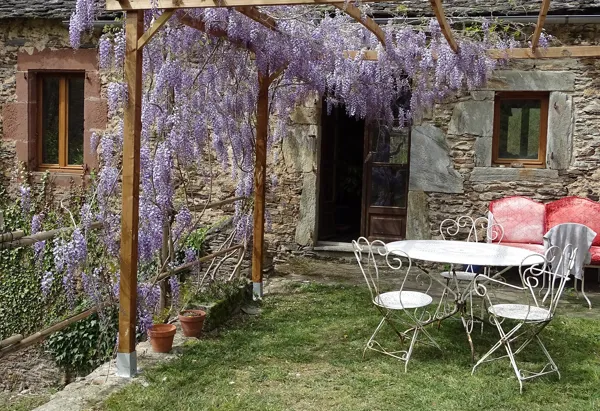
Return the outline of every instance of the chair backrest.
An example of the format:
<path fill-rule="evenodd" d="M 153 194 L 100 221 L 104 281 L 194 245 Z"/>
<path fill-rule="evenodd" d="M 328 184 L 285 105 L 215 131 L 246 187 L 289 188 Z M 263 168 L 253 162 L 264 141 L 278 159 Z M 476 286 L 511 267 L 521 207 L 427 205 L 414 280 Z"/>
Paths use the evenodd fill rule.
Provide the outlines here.
<path fill-rule="evenodd" d="M 547 249 L 544 256 L 544 262 L 537 264 L 531 264 L 532 259 L 539 259 L 539 255 L 532 255 L 524 259 L 519 267 L 519 271 L 523 286 L 527 290 L 529 299 L 533 301 L 536 306 L 541 307 L 544 301 L 549 297 L 549 305 L 546 307 L 549 311 L 549 316 L 553 315 L 559 300 L 564 290 L 566 282 L 569 280 L 571 270 L 573 266 L 577 249 L 568 244 L 563 247 L 552 246 Z M 538 295 L 538 290 L 546 285 L 546 281 L 543 280 L 545 275 L 548 280 L 546 295 L 542 300 Z"/>
<path fill-rule="evenodd" d="M 378 295 L 384 292 L 389 288 L 395 291 L 402 291 L 407 283 L 407 279 L 411 273 L 412 262 L 409 256 L 403 251 L 390 251 L 382 241 L 376 240 L 369 242 L 364 236 L 352 241 L 354 254 L 370 292 L 372 300 Z M 427 290 L 431 287 L 431 281 L 427 275 L 422 278 L 413 270 L 413 275 L 415 275 L 415 279 L 423 281 L 429 279 Z"/>
<path fill-rule="evenodd" d="M 495 200 L 490 202 L 489 210 L 493 217 L 493 222 L 503 227 L 503 242 L 518 243 L 542 244 L 542 240 L 545 230 L 545 205 L 534 201 L 525 197 L 513 196 Z"/>
<path fill-rule="evenodd" d="M 470 216 L 461 216 L 455 219 L 446 219 L 442 221 L 439 228 L 440 234 L 443 240 L 455 240 L 471 242 L 477 242 L 485 240 L 488 242 L 501 242 L 504 235 L 504 231 L 501 225 L 485 217 L 479 217 L 474 219 Z"/>

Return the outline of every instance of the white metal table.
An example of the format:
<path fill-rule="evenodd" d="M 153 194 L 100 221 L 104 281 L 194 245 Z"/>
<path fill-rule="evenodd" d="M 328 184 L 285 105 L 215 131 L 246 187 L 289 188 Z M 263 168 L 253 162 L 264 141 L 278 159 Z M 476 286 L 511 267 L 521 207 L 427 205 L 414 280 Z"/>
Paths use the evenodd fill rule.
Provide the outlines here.
<path fill-rule="evenodd" d="M 491 243 L 485 243 L 439 240 L 405 240 L 387 243 L 386 247 L 390 252 L 401 251 L 407 254 L 412 260 L 457 265 L 467 265 L 489 267 L 504 267 L 504 269 L 494 275 L 495 278 L 515 266 L 542 264 L 546 261 L 543 256 L 529 250 Z M 456 293 L 445 284 L 437 277 L 430 275 L 433 279 L 444 287 L 455 296 L 455 309 L 443 318 L 433 318 L 431 322 L 445 319 L 459 313 L 465 329 L 471 349 L 472 357 L 474 359 L 474 349 L 471 337 L 471 331 L 473 319 L 472 313 L 469 319 L 465 319 L 466 311 L 466 298 L 472 296 L 474 280 L 470 282 L 463 292 Z M 460 290 L 456 281 L 456 289 Z"/>

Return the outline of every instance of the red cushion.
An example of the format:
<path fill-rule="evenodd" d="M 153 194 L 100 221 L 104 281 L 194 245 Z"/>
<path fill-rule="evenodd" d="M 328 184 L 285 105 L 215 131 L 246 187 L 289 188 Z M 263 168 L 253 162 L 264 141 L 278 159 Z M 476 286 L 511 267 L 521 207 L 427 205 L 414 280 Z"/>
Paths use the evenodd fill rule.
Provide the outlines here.
<path fill-rule="evenodd" d="M 524 249 L 538 253 L 543 254 L 544 254 L 545 250 L 544 246 L 539 244 L 535 244 L 519 243 L 502 242 L 501 245 L 515 247 Z"/>
<path fill-rule="evenodd" d="M 543 236 L 545 232 L 545 206 L 526 197 L 515 196 L 508 197 L 490 202 L 489 209 L 493 216 L 494 222 L 502 226 L 504 233 L 501 243 L 520 243 L 543 244 Z"/>
<path fill-rule="evenodd" d="M 566 223 L 577 223 L 585 225 L 593 230 L 598 234 L 592 243 L 593 246 L 600 246 L 600 204 L 591 200 L 579 197 L 572 196 L 567 197 L 551 202 L 546 205 L 546 223 L 545 221 L 546 232 L 550 229 L 559 224 Z"/>
<path fill-rule="evenodd" d="M 598 246 L 593 246 L 590 248 L 591 258 L 591 265 L 600 265 L 600 247 Z"/>

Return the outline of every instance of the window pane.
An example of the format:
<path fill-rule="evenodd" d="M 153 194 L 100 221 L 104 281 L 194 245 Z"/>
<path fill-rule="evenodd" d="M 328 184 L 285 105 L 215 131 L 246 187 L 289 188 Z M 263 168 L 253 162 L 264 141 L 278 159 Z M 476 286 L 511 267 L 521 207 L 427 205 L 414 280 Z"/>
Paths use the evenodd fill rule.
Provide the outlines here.
<path fill-rule="evenodd" d="M 372 161 L 376 162 L 396 164 L 408 164 L 409 128 L 390 128 L 386 126 L 381 126 L 374 130 L 374 134 L 371 141 L 371 151 L 373 155 Z"/>
<path fill-rule="evenodd" d="M 371 173 L 371 185 L 370 206 L 406 207 L 406 197 L 407 169 L 403 167 L 387 166 L 373 166 Z"/>
<path fill-rule="evenodd" d="M 499 157 L 506 159 L 538 159 L 539 141 L 541 122 L 541 100 L 537 99 L 512 99 L 508 100 L 501 100 L 500 105 Z"/>
<path fill-rule="evenodd" d="M 44 76 L 42 79 L 42 133 L 41 137 L 42 141 L 42 164 L 59 164 L 59 88 L 60 78 L 57 76 Z"/>
<path fill-rule="evenodd" d="M 84 80 L 83 76 L 69 77 L 68 90 L 68 101 L 69 105 L 68 110 L 68 165 L 83 165 L 83 159 L 84 111 Z"/>

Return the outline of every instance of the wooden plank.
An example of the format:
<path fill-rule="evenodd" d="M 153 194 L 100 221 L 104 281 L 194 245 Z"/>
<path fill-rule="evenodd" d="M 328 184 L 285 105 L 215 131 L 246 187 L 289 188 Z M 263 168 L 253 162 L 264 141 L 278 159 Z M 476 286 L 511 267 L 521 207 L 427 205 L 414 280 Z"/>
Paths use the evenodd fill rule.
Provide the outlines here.
<path fill-rule="evenodd" d="M 538 46 L 539 41 L 545 21 L 550 5 L 550 0 L 542 0 L 542 3 L 536 26 L 531 42 L 531 46 L 532 50 L 536 50 Z"/>
<path fill-rule="evenodd" d="M 255 286 L 255 290 L 257 284 L 262 284 L 263 276 L 262 270 L 263 268 L 265 209 L 266 177 L 266 167 L 268 126 L 269 118 L 269 103 L 268 99 L 269 83 L 268 75 L 259 74 L 258 78 L 259 86 L 257 104 L 257 116 L 255 154 L 254 187 L 255 191 L 254 204 L 253 239 L 252 262 L 252 281 Z"/>
<path fill-rule="evenodd" d="M 458 45 L 453 35 L 452 30 L 448 23 L 440 0 L 430 0 L 430 3 L 441 29 L 442 33 L 446 39 L 450 47 L 455 53 L 458 52 Z"/>
<path fill-rule="evenodd" d="M 536 59 L 559 58 L 600 58 L 600 46 L 570 46 L 568 47 L 550 47 L 546 49 L 537 48 L 533 50 L 529 48 L 518 48 L 506 50 L 501 50 L 493 49 L 487 50 L 487 54 L 492 58 L 499 59 Z"/>
<path fill-rule="evenodd" d="M 235 8 L 235 10 L 264 26 L 274 31 L 278 31 L 277 24 L 274 18 L 262 12 L 253 6 L 240 6 Z"/>
<path fill-rule="evenodd" d="M 142 49 L 145 45 L 171 17 L 174 14 L 175 10 L 171 9 L 170 10 L 166 10 L 154 21 L 150 27 L 140 38 L 137 43 L 137 48 Z"/>
<path fill-rule="evenodd" d="M 0 348 L 4 348 L 17 343 L 22 340 L 24 336 L 20 334 L 14 334 L 16 335 L 12 335 L 12 336 L 0 341 Z"/>
<path fill-rule="evenodd" d="M 67 227 L 63 228 L 57 229 L 42 232 L 27 236 L 16 236 L 11 240 L 9 235 L 22 232 L 18 231 L 14 233 L 3 234 L 0 240 L 0 250 L 25 246 L 34 244 L 37 242 L 48 240 L 61 233 L 67 234 L 73 231 L 74 227 Z M 90 225 L 90 229 L 94 229 L 101 228 L 104 224 L 101 222 L 94 222 Z"/>
<path fill-rule="evenodd" d="M 0 358 L 9 353 L 17 351 L 42 341 L 50 335 L 65 328 L 69 325 L 86 318 L 98 311 L 109 305 L 110 304 L 106 302 L 99 305 L 74 316 L 57 323 L 50 327 L 22 339 L 15 343 L 4 348 L 0 349 Z"/>
<path fill-rule="evenodd" d="M 318 0 L 128 0 L 106 0 L 106 10 L 111 11 L 142 10 L 148 10 L 154 8 L 153 4 L 160 9 L 204 8 L 219 7 L 256 6 L 306 5 L 322 4 L 325 2 Z M 326 4 L 343 4 L 348 0 L 327 0 Z M 389 0 L 363 0 L 363 2 L 386 2 Z"/>
<path fill-rule="evenodd" d="M 252 51 L 254 51 L 252 44 L 239 41 L 234 41 L 229 38 L 226 31 L 224 30 L 213 28 L 208 29 L 205 23 L 200 19 L 196 19 L 186 15 L 180 17 L 179 21 L 183 24 L 208 34 L 212 36 L 219 37 L 227 39 L 230 43 L 242 48 Z"/>
<path fill-rule="evenodd" d="M 600 46 L 570 46 L 568 47 L 550 47 L 546 49 L 537 49 L 534 51 L 529 48 L 518 48 L 505 50 L 495 49 L 490 49 L 486 51 L 487 55 L 494 59 L 539 59 L 562 58 L 600 58 Z M 368 50 L 363 52 L 363 60 L 377 61 L 378 57 L 378 52 L 374 50 Z M 353 59 L 361 52 L 356 50 L 349 50 L 343 52 L 344 57 Z"/>
<path fill-rule="evenodd" d="M 375 35 L 381 44 L 385 46 L 385 34 L 381 28 L 374 20 L 367 16 L 362 16 L 359 8 L 355 6 L 350 2 L 343 4 L 332 4 L 337 8 L 343 11 L 350 16 L 355 20 L 361 24 Z"/>
<path fill-rule="evenodd" d="M 142 50 L 137 48 L 138 41 L 143 33 L 143 11 L 133 11 L 126 14 L 126 47 L 124 77 L 128 87 L 128 97 L 124 113 L 122 192 L 122 208 L 121 229 L 119 311 L 119 341 L 118 352 L 128 354 L 135 351 L 138 247 L 139 207 L 140 155 L 141 112 L 142 71 Z"/>
<path fill-rule="evenodd" d="M 17 240 L 21 238 L 25 235 L 24 231 L 20 230 L 15 231 L 7 233 L 0 234 L 0 243 L 5 242 L 11 242 Z"/>

